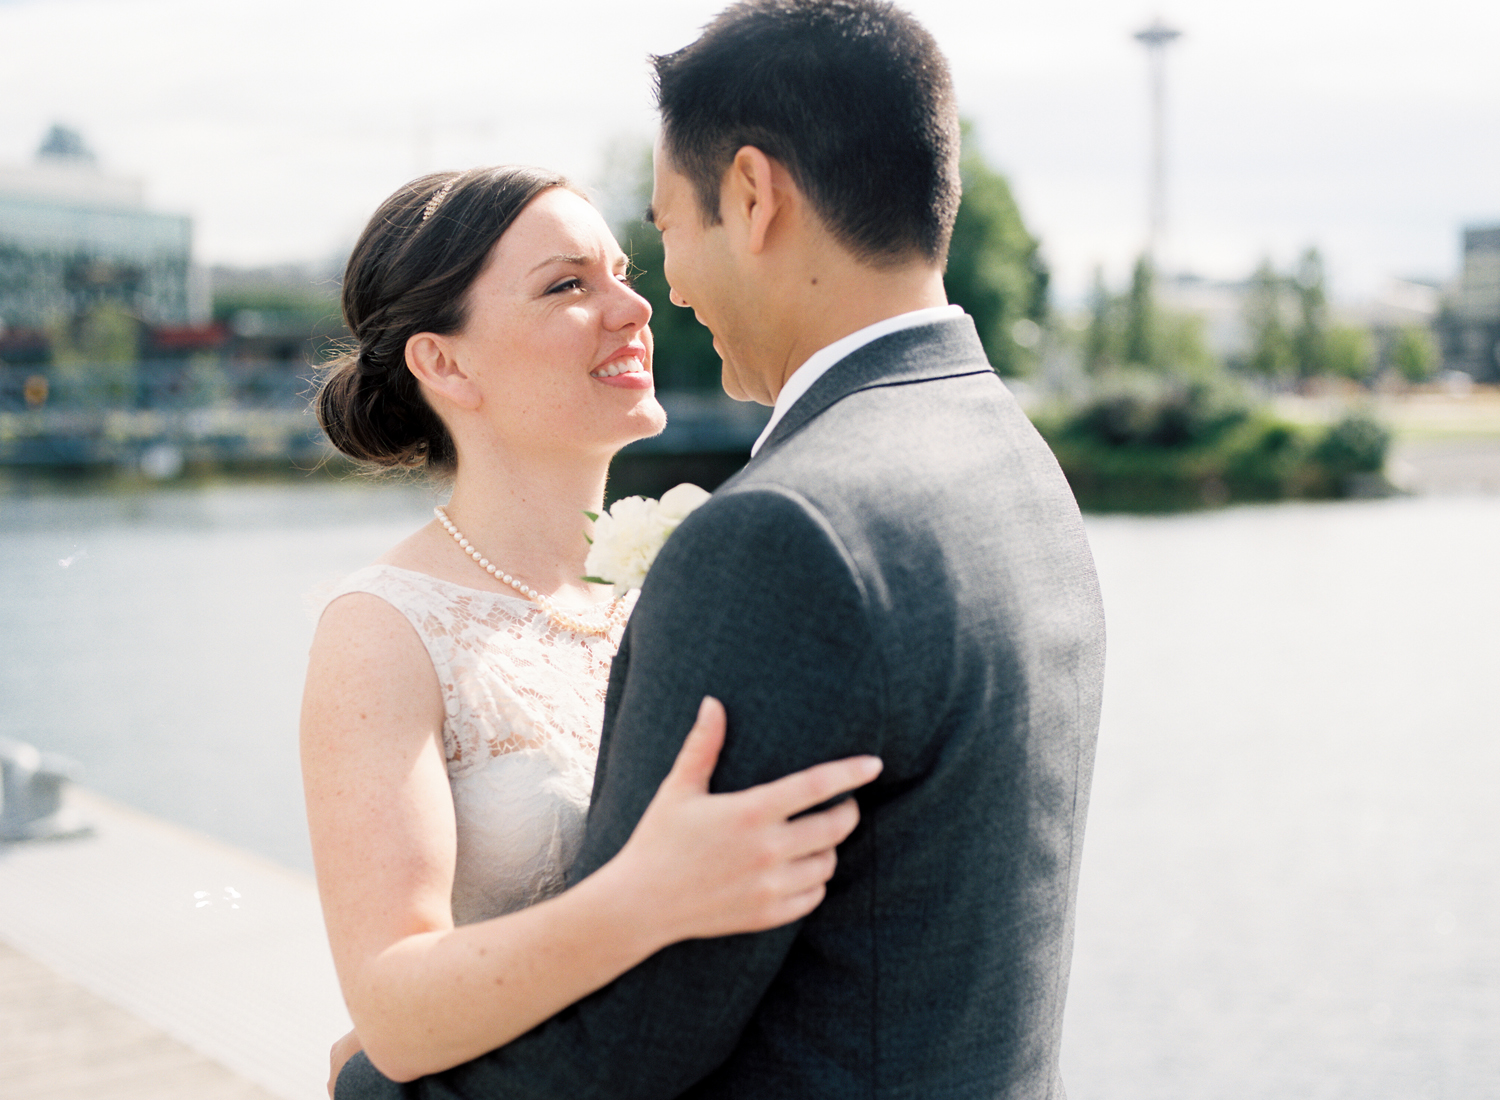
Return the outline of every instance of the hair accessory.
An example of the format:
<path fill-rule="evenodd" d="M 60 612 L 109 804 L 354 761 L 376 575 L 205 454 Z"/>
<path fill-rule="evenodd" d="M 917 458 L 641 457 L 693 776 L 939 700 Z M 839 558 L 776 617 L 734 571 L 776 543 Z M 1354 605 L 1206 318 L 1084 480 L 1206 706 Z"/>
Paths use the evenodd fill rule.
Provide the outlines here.
<path fill-rule="evenodd" d="M 443 185 L 424 206 L 420 222 L 425 223 L 451 191 L 458 178 L 456 175 Z"/>

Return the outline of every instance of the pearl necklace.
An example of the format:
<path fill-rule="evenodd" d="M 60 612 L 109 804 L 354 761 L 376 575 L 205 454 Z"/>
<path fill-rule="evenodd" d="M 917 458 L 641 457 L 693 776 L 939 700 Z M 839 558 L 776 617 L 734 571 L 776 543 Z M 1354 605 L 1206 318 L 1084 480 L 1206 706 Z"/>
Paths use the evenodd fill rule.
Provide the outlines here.
<path fill-rule="evenodd" d="M 537 605 L 549 619 L 569 630 L 583 634 L 604 637 L 619 625 L 618 616 L 623 607 L 619 598 L 612 600 L 603 626 L 588 623 L 559 609 L 550 598 L 527 586 L 489 561 L 469 541 L 455 525 L 441 506 L 434 506 L 434 513 L 440 523 L 463 551 L 485 572 L 507 584 Z"/>

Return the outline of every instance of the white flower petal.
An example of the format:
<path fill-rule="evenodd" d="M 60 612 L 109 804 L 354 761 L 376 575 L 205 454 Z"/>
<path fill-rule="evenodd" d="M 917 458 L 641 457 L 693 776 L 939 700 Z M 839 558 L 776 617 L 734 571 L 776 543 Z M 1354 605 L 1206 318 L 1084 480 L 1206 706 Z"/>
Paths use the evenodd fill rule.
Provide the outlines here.
<path fill-rule="evenodd" d="M 659 503 L 662 514 L 679 522 L 691 512 L 709 499 L 710 494 L 697 485 L 686 483 L 678 485 L 664 493 Z"/>

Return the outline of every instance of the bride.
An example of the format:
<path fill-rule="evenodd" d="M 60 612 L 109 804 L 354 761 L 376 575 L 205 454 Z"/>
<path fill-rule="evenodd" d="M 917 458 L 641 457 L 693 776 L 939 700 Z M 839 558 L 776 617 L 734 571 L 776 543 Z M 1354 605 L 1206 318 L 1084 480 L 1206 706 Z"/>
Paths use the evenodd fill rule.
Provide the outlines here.
<path fill-rule="evenodd" d="M 565 891 L 565 876 L 582 840 L 611 661 L 633 602 L 585 581 L 586 513 L 600 509 L 610 457 L 629 441 L 660 432 L 665 420 L 651 380 L 650 305 L 628 286 L 627 260 L 595 209 L 560 177 L 528 168 L 495 168 L 427 176 L 402 188 L 377 210 L 348 261 L 342 307 L 359 349 L 334 365 L 317 398 L 318 418 L 336 447 L 358 461 L 452 475 L 452 499 L 434 520 L 342 584 L 324 610 L 312 647 L 302 714 L 302 763 L 318 883 L 339 980 L 356 1030 L 333 1048 L 333 1077 L 360 1046 L 383 1074 L 401 1082 L 452 1067 L 508 1042 L 676 940 L 769 929 L 804 916 L 821 901 L 839 843 L 858 820 L 853 799 L 816 814 L 796 815 L 874 778 L 880 763 L 869 756 L 829 763 L 741 793 L 709 795 L 708 783 L 724 733 L 723 707 L 706 698 L 673 768 L 622 851 L 601 869 Z"/>

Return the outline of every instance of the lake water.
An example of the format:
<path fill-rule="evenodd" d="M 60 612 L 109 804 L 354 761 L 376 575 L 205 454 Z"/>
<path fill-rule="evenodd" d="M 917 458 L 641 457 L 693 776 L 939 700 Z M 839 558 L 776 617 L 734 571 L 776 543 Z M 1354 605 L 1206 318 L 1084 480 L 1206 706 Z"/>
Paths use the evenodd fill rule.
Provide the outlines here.
<path fill-rule="evenodd" d="M 1169 1098 L 1467 1100 L 1500 1095 L 1500 675 L 1500 496 L 1452 497 L 1235 509 L 1178 517 L 1091 517 L 1089 524 L 1109 614 L 1110 648 L 1106 706 L 1085 854 L 1064 1070 L 1072 1100 Z M 120 800 L 303 869 L 310 869 L 297 773 L 296 726 L 302 670 L 320 592 L 425 521 L 434 498 L 427 488 L 320 482 L 126 492 L 0 496 L 0 733 L 79 760 L 87 784 Z"/>
<path fill-rule="evenodd" d="M 321 590 L 370 560 L 430 518 L 434 495 L 424 488 L 318 481 L 305 484 L 234 485 L 146 492 L 0 498 L 0 693 L 0 733 L 80 761 L 84 782 L 109 796 L 311 872 L 296 750 L 301 682 Z"/>

